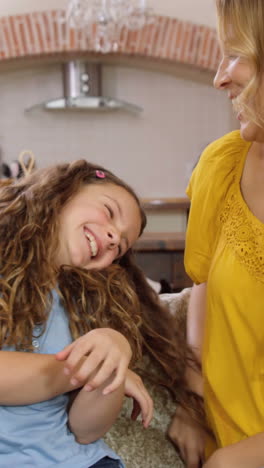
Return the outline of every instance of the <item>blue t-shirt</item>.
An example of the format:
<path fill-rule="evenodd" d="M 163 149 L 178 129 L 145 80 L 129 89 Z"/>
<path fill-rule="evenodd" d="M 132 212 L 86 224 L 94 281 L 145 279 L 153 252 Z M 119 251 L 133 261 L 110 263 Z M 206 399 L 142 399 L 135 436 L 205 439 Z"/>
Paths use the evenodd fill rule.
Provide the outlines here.
<path fill-rule="evenodd" d="M 107 455 L 111 458 L 119 460 L 120 468 L 125 468 L 119 457 L 101 440 L 85 445 L 78 444 L 75 440 L 74 436 L 69 430 L 67 424 L 68 417 L 67 413 L 68 395 L 64 394 L 50 400 L 26 406 L 0 406 L 0 468 L 14 467 L 25 468 L 88 468 Z M 72 341 L 67 315 L 59 300 L 58 294 L 54 292 L 52 309 L 49 315 L 45 331 L 40 337 L 41 327 L 35 327 L 32 342 L 34 346 L 34 352 L 44 354 L 54 354 L 61 350 Z M 8 347 L 4 350 L 13 350 Z"/>

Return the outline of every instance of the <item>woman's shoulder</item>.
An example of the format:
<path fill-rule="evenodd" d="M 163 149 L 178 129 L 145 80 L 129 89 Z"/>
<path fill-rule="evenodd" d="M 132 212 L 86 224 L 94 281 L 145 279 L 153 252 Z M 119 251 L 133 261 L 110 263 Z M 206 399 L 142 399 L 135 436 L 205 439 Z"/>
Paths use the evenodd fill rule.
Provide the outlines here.
<path fill-rule="evenodd" d="M 215 167 L 219 170 L 222 166 L 228 168 L 235 168 L 241 159 L 242 152 L 249 146 L 249 143 L 242 139 L 238 130 L 237 131 L 233 131 L 214 141 L 206 147 L 204 151 L 201 156 L 199 163 L 200 167 L 211 165 L 213 167 Z"/>
<path fill-rule="evenodd" d="M 186 237 L 185 260 L 185 268 L 189 276 L 197 283 L 201 283 L 207 280 L 212 257 L 220 230 L 220 220 L 219 213 L 221 213 L 228 195 L 232 189 L 236 186 L 235 182 L 239 174 L 243 157 L 249 144 L 241 139 L 239 130 L 228 134 L 210 144 L 204 151 L 192 175 L 186 192 L 191 200 L 191 207 Z"/>
<path fill-rule="evenodd" d="M 207 191 L 211 188 L 214 192 L 216 191 L 225 192 L 233 182 L 235 177 L 239 170 L 241 160 L 245 152 L 250 144 L 242 139 L 239 131 L 234 131 L 212 142 L 203 152 L 194 170 L 187 191 L 187 193 L 191 199 L 195 191 L 197 194 L 201 192 Z"/>

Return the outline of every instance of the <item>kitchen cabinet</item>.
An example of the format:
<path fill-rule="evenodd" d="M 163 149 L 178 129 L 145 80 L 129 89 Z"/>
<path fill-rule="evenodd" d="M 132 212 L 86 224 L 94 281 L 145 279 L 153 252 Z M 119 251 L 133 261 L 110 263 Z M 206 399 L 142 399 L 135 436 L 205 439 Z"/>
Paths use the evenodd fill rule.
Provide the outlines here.
<path fill-rule="evenodd" d="M 192 285 L 192 281 L 185 272 L 184 265 L 185 231 L 183 232 L 147 232 L 143 234 L 136 244 L 134 248 L 137 262 L 147 276 L 151 279 L 157 281 L 164 279 L 170 284 L 173 291 L 176 292 Z M 143 200 L 143 206 L 147 214 L 151 212 L 158 212 L 163 213 L 168 211 L 172 213 L 181 212 L 185 214 L 187 221 L 190 203 L 187 198 L 175 199 L 151 199 Z"/>

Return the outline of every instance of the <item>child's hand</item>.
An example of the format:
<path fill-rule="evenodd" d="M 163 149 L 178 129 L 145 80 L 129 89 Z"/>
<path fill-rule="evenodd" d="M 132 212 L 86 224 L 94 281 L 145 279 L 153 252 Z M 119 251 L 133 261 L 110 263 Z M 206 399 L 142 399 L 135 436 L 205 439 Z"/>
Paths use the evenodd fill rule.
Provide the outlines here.
<path fill-rule="evenodd" d="M 95 389 L 104 383 L 113 373 L 115 376 L 111 383 L 104 389 L 103 393 L 107 394 L 117 389 L 124 381 L 127 374 L 127 370 L 132 354 L 130 346 L 127 340 L 121 333 L 109 328 L 101 328 L 92 330 L 76 340 L 61 351 L 56 354 L 56 358 L 61 361 L 65 361 L 64 373 L 71 376 L 71 382 L 73 386 L 80 386 L 80 384 L 85 384 L 84 388 L 88 391 Z"/>
<path fill-rule="evenodd" d="M 153 414 L 153 402 L 141 379 L 137 374 L 130 370 L 127 370 L 127 376 L 125 382 L 125 395 L 133 398 L 133 410 L 131 416 L 132 420 L 136 420 L 141 411 L 142 414 L 142 421 L 145 428 L 147 428 L 152 418 Z"/>

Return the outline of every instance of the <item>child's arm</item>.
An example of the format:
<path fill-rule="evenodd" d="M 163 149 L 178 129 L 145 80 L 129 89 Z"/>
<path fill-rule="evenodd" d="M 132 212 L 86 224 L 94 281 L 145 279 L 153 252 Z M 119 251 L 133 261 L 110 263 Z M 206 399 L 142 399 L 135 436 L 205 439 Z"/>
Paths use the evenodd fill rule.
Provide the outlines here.
<path fill-rule="evenodd" d="M 115 372 L 115 376 L 108 390 L 113 391 L 123 384 L 126 377 L 127 368 L 131 357 L 131 350 L 128 342 L 124 336 L 111 329 L 95 329 L 77 340 L 56 356 L 47 354 L 41 354 L 7 351 L 0 351 L 0 405 L 25 405 L 47 400 L 61 394 L 80 387 L 87 383 L 93 371 L 98 367 L 98 361 L 101 366 L 91 382 L 93 388 L 100 386 Z M 64 362 L 64 356 L 69 357 L 69 361 Z M 86 355 L 90 347 L 90 355 Z M 65 366 L 68 371 L 65 373 Z"/>
<path fill-rule="evenodd" d="M 153 403 L 140 377 L 136 375 L 133 371 L 128 370 L 125 385 L 120 386 L 117 390 L 107 395 L 103 395 L 103 391 L 106 386 L 111 383 L 111 378 L 103 385 L 95 390 L 88 392 L 84 389 L 80 390 L 71 407 L 69 413 L 69 427 L 74 434 L 78 442 L 82 444 L 88 444 L 102 437 L 110 428 L 116 419 L 122 406 L 123 398 L 124 394 L 133 398 L 135 402 L 131 418 L 135 419 L 141 411 L 142 415 L 142 420 L 145 428 L 148 426 L 153 414 Z"/>
<path fill-rule="evenodd" d="M 71 390 L 74 388 L 70 381 L 69 377 L 64 375 L 63 370 L 64 366 L 62 362 L 57 361 L 54 355 L 7 351 L 0 351 L 0 405 L 26 405 L 50 399 L 58 395 Z M 76 389 L 80 384 L 75 386 Z"/>
<path fill-rule="evenodd" d="M 213 454 L 203 466 L 203 468 L 264 468 L 264 433 L 260 433 L 255 435 L 237 443 L 218 450 Z"/>
<path fill-rule="evenodd" d="M 106 395 L 102 394 L 104 389 L 113 380 L 113 376 L 102 385 L 93 390 L 88 392 L 83 388 L 79 391 L 70 408 L 68 421 L 69 427 L 76 439 L 81 444 L 88 444 L 100 438 L 108 431 L 115 421 L 119 413 L 122 406 L 124 394 L 124 384 L 119 386 L 118 389 Z"/>

